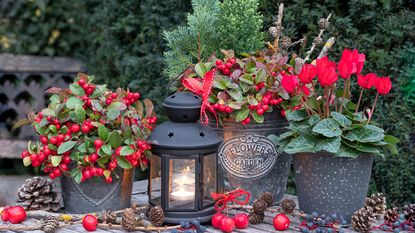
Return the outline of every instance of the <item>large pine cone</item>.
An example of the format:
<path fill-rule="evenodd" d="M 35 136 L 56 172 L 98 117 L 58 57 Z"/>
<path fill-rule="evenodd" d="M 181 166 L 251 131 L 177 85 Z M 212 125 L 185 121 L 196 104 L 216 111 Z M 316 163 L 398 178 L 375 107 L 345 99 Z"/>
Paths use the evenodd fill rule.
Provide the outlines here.
<path fill-rule="evenodd" d="M 266 211 L 267 207 L 267 203 L 263 200 L 259 199 L 260 200 L 255 200 L 253 204 L 253 211 L 258 214 L 262 214 Z"/>
<path fill-rule="evenodd" d="M 132 208 L 128 208 L 124 210 L 122 216 L 122 222 L 121 224 L 124 230 L 129 231 L 134 231 L 134 230 L 136 223 L 136 219 L 134 210 Z"/>
<path fill-rule="evenodd" d="M 48 219 L 42 225 L 42 230 L 46 233 L 51 233 L 55 231 L 59 226 L 59 222 L 57 218 L 53 217 L 48 217 Z"/>
<path fill-rule="evenodd" d="M 52 191 L 55 186 L 52 180 L 41 177 L 34 177 L 30 179 L 27 179 L 18 191 L 18 198 L 17 203 L 22 206 L 27 210 L 36 210 L 55 211 L 59 210 L 60 206 L 61 195 Z"/>
<path fill-rule="evenodd" d="M 393 207 L 393 208 L 387 210 L 384 216 L 384 222 L 390 224 L 392 224 L 398 220 L 399 216 L 398 209 L 397 207 Z"/>
<path fill-rule="evenodd" d="M 259 214 L 254 212 L 249 214 L 249 222 L 252 224 L 260 224 L 264 219 L 265 218 L 265 214 L 263 213 Z"/>
<path fill-rule="evenodd" d="M 370 231 L 372 227 L 372 223 L 376 220 L 375 219 L 372 208 L 370 207 L 365 207 L 356 211 L 353 215 L 351 221 L 353 229 L 359 232 L 361 232 L 365 233 Z"/>
<path fill-rule="evenodd" d="M 406 205 L 403 207 L 404 215 L 405 213 L 405 218 L 409 221 L 413 223 L 415 223 L 415 204 L 409 204 L 411 205 Z"/>
<path fill-rule="evenodd" d="M 150 208 L 149 213 L 149 219 L 151 223 L 155 226 L 161 226 L 163 223 L 165 218 L 164 217 L 164 213 L 163 209 L 159 206 L 154 206 Z"/>
<path fill-rule="evenodd" d="M 373 211 L 374 216 L 378 217 L 378 218 L 384 215 L 385 214 L 386 206 L 386 200 L 385 196 L 381 193 L 376 193 L 378 194 L 373 194 L 369 197 L 366 198 L 365 202 L 365 206 L 367 207 L 371 207 Z"/>
<path fill-rule="evenodd" d="M 99 222 L 104 223 L 112 224 L 116 223 L 117 218 L 116 214 L 112 211 L 108 210 L 103 210 L 105 211 L 102 211 L 98 218 Z"/>
<path fill-rule="evenodd" d="M 281 203 L 280 205 L 282 209 L 284 212 L 285 213 L 289 214 L 293 213 L 293 212 L 296 207 L 296 203 L 291 199 L 284 199 Z"/>
<path fill-rule="evenodd" d="M 267 192 L 263 193 L 260 197 L 260 199 L 265 201 L 268 207 L 272 206 L 274 204 L 274 200 L 273 195 L 271 192 Z"/>

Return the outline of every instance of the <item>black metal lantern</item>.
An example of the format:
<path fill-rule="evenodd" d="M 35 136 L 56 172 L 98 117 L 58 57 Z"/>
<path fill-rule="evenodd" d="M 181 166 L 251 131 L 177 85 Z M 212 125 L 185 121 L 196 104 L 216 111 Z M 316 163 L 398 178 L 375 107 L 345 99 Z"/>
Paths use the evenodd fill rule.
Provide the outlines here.
<path fill-rule="evenodd" d="M 217 192 L 217 150 L 222 140 L 213 129 L 198 122 L 200 116 L 201 98 L 189 92 L 178 92 L 165 99 L 163 105 L 170 121 L 164 123 L 158 126 L 152 133 L 149 139 L 152 145 L 152 149 L 153 155 L 150 162 L 150 172 L 148 192 L 150 204 L 155 205 L 159 205 L 164 209 L 166 223 L 177 224 L 184 220 L 194 219 L 198 219 L 202 222 L 207 222 L 214 213 L 214 201 L 210 196 L 211 192 Z"/>

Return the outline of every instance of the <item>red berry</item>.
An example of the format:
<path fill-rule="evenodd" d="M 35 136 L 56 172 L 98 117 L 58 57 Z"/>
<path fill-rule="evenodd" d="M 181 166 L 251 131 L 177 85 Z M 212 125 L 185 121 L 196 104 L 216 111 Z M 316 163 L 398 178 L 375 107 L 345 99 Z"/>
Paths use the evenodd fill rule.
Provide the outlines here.
<path fill-rule="evenodd" d="M 112 183 L 113 179 L 110 175 L 108 178 L 106 178 L 105 182 L 108 183 Z"/>
<path fill-rule="evenodd" d="M 55 168 L 53 172 L 53 174 L 57 177 L 61 176 L 62 173 L 60 169 L 59 168 Z"/>
<path fill-rule="evenodd" d="M 139 98 L 140 100 L 140 96 L 141 97 L 139 93 L 134 93 L 134 99 L 138 100 Z"/>
<path fill-rule="evenodd" d="M 67 171 L 68 169 L 68 168 L 67 164 L 61 164 L 60 167 L 62 171 Z"/>
<path fill-rule="evenodd" d="M 220 229 L 221 223 L 222 218 L 226 217 L 220 212 L 218 212 L 212 216 L 211 222 L 212 226 L 213 226 L 217 229 Z"/>
<path fill-rule="evenodd" d="M 218 66 L 219 69 L 223 71 L 225 68 L 226 68 L 224 64 L 222 64 Z"/>
<path fill-rule="evenodd" d="M 51 179 L 55 179 L 56 177 L 54 173 L 50 173 L 49 176 Z"/>
<path fill-rule="evenodd" d="M 285 117 L 286 115 L 285 110 L 283 108 L 280 112 L 281 116 Z"/>
<path fill-rule="evenodd" d="M 109 164 L 109 168 L 112 170 L 116 168 L 117 166 L 117 161 L 116 160 L 112 160 Z"/>
<path fill-rule="evenodd" d="M 40 138 L 40 142 L 43 144 L 48 144 L 49 140 L 46 136 L 41 136 Z"/>
<path fill-rule="evenodd" d="M 232 64 L 228 62 L 228 63 L 225 64 L 225 67 L 229 69 L 231 68 L 233 64 Z"/>
<path fill-rule="evenodd" d="M 39 161 L 32 161 L 32 165 L 33 167 L 37 167 L 41 166 L 41 162 Z"/>
<path fill-rule="evenodd" d="M 103 176 L 103 174 L 104 170 L 101 168 L 97 168 L 97 170 L 96 174 L 99 176 Z"/>
<path fill-rule="evenodd" d="M 249 218 L 247 214 L 243 213 L 235 215 L 233 219 L 234 219 L 235 224 L 236 228 L 241 229 L 246 229 L 248 226 L 249 222 Z"/>
<path fill-rule="evenodd" d="M 32 162 L 39 160 L 38 159 L 37 154 L 33 153 L 35 154 L 30 154 L 30 158 Z"/>
<path fill-rule="evenodd" d="M 270 98 L 268 96 L 264 96 L 262 99 L 262 103 L 267 104 L 270 102 Z"/>
<path fill-rule="evenodd" d="M 230 60 L 229 58 L 229 62 L 232 64 L 235 64 L 236 63 L 236 59 L 235 58 L 231 58 Z"/>
<path fill-rule="evenodd" d="M 24 158 L 30 156 L 29 152 L 26 150 L 21 153 L 22 158 Z"/>
<path fill-rule="evenodd" d="M 57 136 L 57 140 L 60 142 L 63 142 L 65 139 L 65 135 L 64 134 L 60 134 Z"/>
<path fill-rule="evenodd" d="M 70 131 L 73 133 L 78 133 L 80 130 L 80 126 L 77 124 L 75 124 L 71 126 Z"/>
<path fill-rule="evenodd" d="M 37 160 L 40 162 L 43 162 L 46 158 L 46 154 L 45 156 L 44 152 L 39 152 Z"/>
<path fill-rule="evenodd" d="M 82 131 L 85 135 L 86 134 L 90 131 L 90 127 L 88 125 L 84 124 L 82 127 Z"/>
<path fill-rule="evenodd" d="M 122 148 L 121 145 L 119 148 L 118 146 L 115 150 L 115 155 L 118 156 L 119 156 Z"/>
<path fill-rule="evenodd" d="M 64 156 L 62 160 L 63 165 L 64 164 L 68 164 L 71 163 L 71 159 L 70 156 Z"/>
<path fill-rule="evenodd" d="M 277 73 L 273 71 L 271 74 L 271 75 L 275 77 L 276 75 L 277 77 Z"/>
<path fill-rule="evenodd" d="M 94 141 L 94 145 L 96 149 L 98 149 L 102 147 L 103 143 L 103 141 L 99 139 L 97 139 Z"/>
<path fill-rule="evenodd" d="M 273 222 L 274 228 L 279 231 L 282 231 L 287 230 L 290 224 L 290 219 L 284 214 L 278 214 L 274 217 Z"/>
<path fill-rule="evenodd" d="M 91 167 L 90 173 L 91 171 L 91 176 L 96 176 L 97 174 L 97 170 L 94 166 L 92 169 Z"/>
<path fill-rule="evenodd" d="M 230 69 L 229 68 L 225 68 L 223 71 L 223 74 L 228 75 L 231 73 Z"/>
<path fill-rule="evenodd" d="M 7 220 L 8 222 L 9 218 L 8 208 L 5 208 L 1 213 L 1 217 L 2 221 L 6 222 Z"/>
<path fill-rule="evenodd" d="M 265 111 L 261 108 L 260 109 L 256 109 L 258 110 L 256 111 L 258 115 L 263 115 Z"/>
<path fill-rule="evenodd" d="M 91 172 L 88 170 L 84 170 L 83 175 L 84 178 L 87 179 L 91 178 Z"/>
<path fill-rule="evenodd" d="M 218 66 L 222 65 L 222 61 L 218 59 L 215 61 L 216 65 L 217 66 Z"/>
<path fill-rule="evenodd" d="M 116 93 L 112 93 L 111 96 L 112 100 L 113 99 L 117 98 L 118 94 Z"/>
<path fill-rule="evenodd" d="M 80 79 L 78 82 L 78 84 L 82 86 L 85 85 L 85 80 L 84 79 Z"/>
<path fill-rule="evenodd" d="M 93 153 L 92 155 L 91 153 L 90 160 L 92 162 L 93 162 L 97 161 L 99 157 L 97 153 Z"/>
<path fill-rule="evenodd" d="M 263 105 L 262 109 L 265 111 L 267 111 L 269 108 L 269 106 L 267 105 Z"/>
<path fill-rule="evenodd" d="M 87 215 L 83 218 L 82 223 L 83 227 L 88 231 L 96 231 L 98 223 L 98 221 L 96 217 L 92 215 Z"/>
<path fill-rule="evenodd" d="M 235 227 L 235 223 L 233 219 L 225 216 L 225 218 L 224 216 L 221 220 L 220 227 L 220 229 L 222 232 L 229 233 L 233 231 Z"/>
<path fill-rule="evenodd" d="M 58 141 L 56 137 L 54 136 L 53 135 L 50 139 L 50 143 L 56 145 Z"/>
<path fill-rule="evenodd" d="M 10 223 L 15 224 L 20 223 L 26 219 L 26 211 L 20 206 L 14 206 L 7 209 L 8 221 L 10 221 Z"/>
<path fill-rule="evenodd" d="M 272 99 L 270 102 L 271 105 L 277 105 L 278 104 L 278 100 L 276 99 Z"/>

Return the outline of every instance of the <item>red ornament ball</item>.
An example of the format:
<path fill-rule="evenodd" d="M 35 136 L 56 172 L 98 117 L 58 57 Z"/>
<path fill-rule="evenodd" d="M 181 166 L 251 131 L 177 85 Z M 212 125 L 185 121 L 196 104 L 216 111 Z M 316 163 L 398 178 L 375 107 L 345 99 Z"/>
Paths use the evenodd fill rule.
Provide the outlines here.
<path fill-rule="evenodd" d="M 216 229 L 220 229 L 221 223 L 222 218 L 226 217 L 220 212 L 218 212 L 212 216 L 212 218 L 211 222 L 212 226 L 216 228 Z"/>
<path fill-rule="evenodd" d="M 83 219 L 82 224 L 85 229 L 85 230 L 90 231 L 95 231 L 97 229 L 98 221 L 96 217 L 92 215 L 86 215 Z"/>
<path fill-rule="evenodd" d="M 287 230 L 290 224 L 290 219 L 284 214 L 278 214 L 274 217 L 273 222 L 274 228 L 279 231 L 282 231 Z"/>
<path fill-rule="evenodd" d="M 243 213 L 239 214 L 238 214 L 234 216 L 235 227 L 238 229 L 246 229 L 248 226 L 249 222 L 249 218 L 247 214 Z"/>
<path fill-rule="evenodd" d="M 235 228 L 235 223 L 234 219 L 233 219 L 225 216 L 221 219 L 220 226 L 220 230 L 223 232 L 228 233 L 232 232 Z"/>
<path fill-rule="evenodd" d="M 26 218 L 26 211 L 20 206 L 14 206 L 6 208 L 2 211 L 2 215 L 1 217 L 3 221 L 8 221 L 13 224 L 17 224 L 23 222 Z"/>

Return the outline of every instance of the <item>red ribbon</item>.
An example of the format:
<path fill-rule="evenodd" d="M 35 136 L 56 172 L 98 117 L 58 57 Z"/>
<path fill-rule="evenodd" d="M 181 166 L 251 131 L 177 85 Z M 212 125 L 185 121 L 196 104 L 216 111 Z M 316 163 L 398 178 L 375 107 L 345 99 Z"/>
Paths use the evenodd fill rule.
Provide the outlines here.
<path fill-rule="evenodd" d="M 250 193 L 242 189 L 237 189 L 235 190 L 230 192 L 224 193 L 211 193 L 212 198 L 216 201 L 214 207 L 216 211 L 221 211 L 227 208 L 228 202 L 233 202 L 240 205 L 244 205 L 248 203 L 250 198 Z M 245 198 L 243 199 L 241 201 L 241 198 Z"/>
<path fill-rule="evenodd" d="M 215 116 L 216 120 L 217 123 L 218 121 L 217 115 L 215 110 L 210 104 L 208 101 L 209 96 L 211 92 L 212 87 L 215 73 L 216 72 L 216 68 L 214 68 L 207 72 L 201 81 L 195 78 L 186 78 L 182 79 L 182 83 L 184 87 L 188 89 L 192 92 L 197 95 L 202 96 L 202 102 L 200 115 L 201 115 L 200 121 L 201 119 L 202 124 L 207 125 L 209 121 L 208 116 L 206 112 L 206 109 L 210 111 Z"/>

